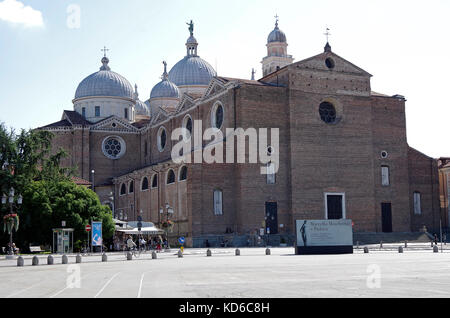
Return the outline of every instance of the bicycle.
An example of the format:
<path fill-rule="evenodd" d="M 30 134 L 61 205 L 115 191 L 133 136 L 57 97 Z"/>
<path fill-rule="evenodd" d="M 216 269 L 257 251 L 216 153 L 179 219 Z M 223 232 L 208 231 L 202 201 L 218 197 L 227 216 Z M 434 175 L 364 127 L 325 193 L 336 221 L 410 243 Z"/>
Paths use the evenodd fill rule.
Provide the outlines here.
<path fill-rule="evenodd" d="M 124 249 L 125 255 L 126 257 L 128 254 L 128 252 L 131 252 L 132 256 L 136 258 L 139 258 L 141 255 L 142 251 L 136 247 L 131 248 L 131 249 L 127 247 L 127 248 Z"/>

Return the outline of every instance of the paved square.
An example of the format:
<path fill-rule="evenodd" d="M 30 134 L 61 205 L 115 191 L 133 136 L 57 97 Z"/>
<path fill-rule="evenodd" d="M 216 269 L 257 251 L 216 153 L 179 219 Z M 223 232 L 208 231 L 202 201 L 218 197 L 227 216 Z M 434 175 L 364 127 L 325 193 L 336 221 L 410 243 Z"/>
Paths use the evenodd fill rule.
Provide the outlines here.
<path fill-rule="evenodd" d="M 0 297 L 14 298 L 18 297 L 61 298 L 73 297 L 152 298 L 209 298 L 247 298 L 360 297 L 450 297 L 450 252 L 433 253 L 431 249 L 407 250 L 402 255 L 395 251 L 372 251 L 368 255 L 358 249 L 354 255 L 320 256 L 294 256 L 294 248 L 277 248 L 271 250 L 272 255 L 266 257 L 264 249 L 241 249 L 241 256 L 235 256 L 235 249 L 212 249 L 213 257 L 207 257 L 204 249 L 186 250 L 184 258 L 178 258 L 175 251 L 158 254 L 158 260 L 152 260 L 150 255 L 144 255 L 138 260 L 126 261 L 123 253 L 109 254 L 108 263 L 101 263 L 101 256 L 83 258 L 83 263 L 77 266 L 73 256 L 69 259 L 70 265 L 62 265 L 59 255 L 55 259 L 56 265 L 48 266 L 45 257 L 40 258 L 40 266 L 31 266 L 31 258 L 26 258 L 25 267 L 17 268 L 14 261 L 0 260 Z M 68 288 L 67 282 L 73 282 L 78 273 L 81 279 L 79 288 Z"/>

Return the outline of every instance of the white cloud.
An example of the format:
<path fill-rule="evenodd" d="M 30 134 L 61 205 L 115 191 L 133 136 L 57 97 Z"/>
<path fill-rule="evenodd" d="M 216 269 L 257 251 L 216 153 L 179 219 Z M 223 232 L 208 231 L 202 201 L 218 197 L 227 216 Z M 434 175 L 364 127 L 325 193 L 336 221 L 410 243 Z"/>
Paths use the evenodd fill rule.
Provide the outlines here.
<path fill-rule="evenodd" d="M 0 20 L 10 22 L 16 24 L 20 24 L 27 27 L 39 27 L 44 25 L 42 13 L 40 11 L 36 10 L 29 6 L 25 6 L 22 2 L 15 0 L 5 0 L 0 3 Z"/>

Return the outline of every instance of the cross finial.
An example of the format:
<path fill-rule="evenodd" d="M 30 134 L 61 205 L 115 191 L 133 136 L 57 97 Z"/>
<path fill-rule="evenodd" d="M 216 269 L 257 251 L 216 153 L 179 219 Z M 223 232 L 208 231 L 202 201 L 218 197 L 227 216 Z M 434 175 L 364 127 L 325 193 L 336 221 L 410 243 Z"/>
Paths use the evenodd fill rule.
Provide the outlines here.
<path fill-rule="evenodd" d="M 104 47 L 101 51 L 105 52 L 104 53 L 104 57 L 106 57 L 106 52 L 110 50 L 105 47 L 107 46 L 104 46 Z"/>
<path fill-rule="evenodd" d="M 256 72 L 254 68 L 252 68 L 252 75 L 251 80 L 255 80 L 255 76 Z"/>
<path fill-rule="evenodd" d="M 276 21 L 276 25 L 278 28 L 279 17 L 277 13 L 275 17 Z"/>
<path fill-rule="evenodd" d="M 326 28 L 326 33 L 323 34 L 326 35 L 327 43 L 329 42 L 329 37 L 331 36 L 330 29 L 328 28 Z"/>

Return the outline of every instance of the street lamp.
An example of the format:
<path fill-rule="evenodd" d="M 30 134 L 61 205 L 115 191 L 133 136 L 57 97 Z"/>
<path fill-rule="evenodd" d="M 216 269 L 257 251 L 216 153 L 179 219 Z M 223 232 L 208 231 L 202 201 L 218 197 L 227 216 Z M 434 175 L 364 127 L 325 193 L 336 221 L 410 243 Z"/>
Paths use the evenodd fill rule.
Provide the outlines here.
<path fill-rule="evenodd" d="M 167 202 L 165 207 L 166 213 L 166 228 L 165 226 L 166 235 L 168 246 L 169 250 L 170 249 L 169 240 L 169 216 L 174 214 L 174 210 Z M 160 210 L 160 214 L 162 215 L 164 214 L 164 210 L 162 207 Z"/>
<path fill-rule="evenodd" d="M 13 211 L 14 209 L 18 210 L 23 202 L 23 198 L 20 193 L 17 197 L 17 204 L 15 204 L 15 191 L 12 187 L 9 192 L 9 196 L 3 194 L 1 201 L 2 205 L 9 206 L 10 214 L 4 217 L 4 222 L 9 222 L 10 230 L 10 240 L 9 245 L 8 258 L 12 258 L 14 255 L 12 238 L 14 229 L 17 231 L 18 222 L 17 218 L 17 214 L 14 214 Z"/>
<path fill-rule="evenodd" d="M 112 203 L 112 211 L 113 217 L 116 219 L 117 218 L 115 212 L 115 200 L 114 193 L 112 192 L 110 192 L 110 194 L 109 198 Z"/>
<path fill-rule="evenodd" d="M 95 193 L 95 170 L 93 170 L 91 171 L 92 175 L 92 189 Z"/>

